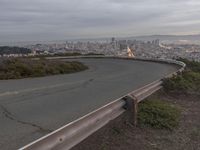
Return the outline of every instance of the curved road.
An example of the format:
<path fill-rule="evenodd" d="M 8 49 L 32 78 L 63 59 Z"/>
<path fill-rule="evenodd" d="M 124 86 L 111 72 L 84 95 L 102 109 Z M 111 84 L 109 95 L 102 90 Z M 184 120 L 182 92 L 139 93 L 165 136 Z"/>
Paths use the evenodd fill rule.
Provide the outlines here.
<path fill-rule="evenodd" d="M 138 61 L 111 59 L 77 59 L 87 65 L 88 65 L 90 69 L 85 71 L 73 74 L 52 76 L 39 78 L 15 80 L 4 81 L 0 81 L 0 145 L 1 149 L 6 150 L 19 148 L 48 133 L 96 109 L 134 90 L 153 81 L 161 78 L 170 73 L 174 72 L 178 68 L 172 65 Z"/>

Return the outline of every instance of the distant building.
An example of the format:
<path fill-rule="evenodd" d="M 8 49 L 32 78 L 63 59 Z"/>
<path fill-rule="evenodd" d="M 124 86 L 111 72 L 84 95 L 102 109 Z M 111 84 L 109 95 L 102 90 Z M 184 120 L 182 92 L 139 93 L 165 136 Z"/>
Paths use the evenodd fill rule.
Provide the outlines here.
<path fill-rule="evenodd" d="M 160 44 L 160 40 L 158 39 L 155 40 L 154 41 L 153 39 L 152 44 L 155 45 L 159 46 Z"/>
<path fill-rule="evenodd" d="M 115 42 L 115 38 L 113 36 L 111 39 L 111 43 L 114 43 Z"/>
<path fill-rule="evenodd" d="M 37 53 L 35 49 L 34 50 L 33 48 L 31 52 L 34 57 Z"/>
<path fill-rule="evenodd" d="M 69 49 L 68 42 L 69 41 L 66 41 L 65 48 L 65 49 Z"/>

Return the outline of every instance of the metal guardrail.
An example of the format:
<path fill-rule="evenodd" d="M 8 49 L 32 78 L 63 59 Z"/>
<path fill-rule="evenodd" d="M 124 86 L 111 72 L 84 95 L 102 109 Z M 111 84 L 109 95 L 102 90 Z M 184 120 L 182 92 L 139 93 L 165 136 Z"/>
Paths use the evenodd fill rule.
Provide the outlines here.
<path fill-rule="evenodd" d="M 161 79 L 151 83 L 124 96 L 98 109 L 72 122 L 43 137 L 31 143 L 20 149 L 21 150 L 67 150 L 73 147 L 79 143 L 93 133 L 105 125 L 110 121 L 114 119 L 120 115 L 128 109 L 132 113 L 133 117 L 133 123 L 136 124 L 137 122 L 137 106 L 139 102 L 140 102 L 153 93 L 157 91 L 162 88 L 162 83 Z M 162 60 L 148 59 L 137 59 L 135 60 L 152 61 L 176 64 L 182 67 L 177 71 L 165 77 L 169 77 L 183 71 L 186 65 L 182 62 L 173 60 L 166 60 L 160 59 Z M 131 59 L 129 58 L 125 58 L 120 57 L 120 59 Z M 107 57 L 110 58 L 117 58 L 115 57 Z"/>

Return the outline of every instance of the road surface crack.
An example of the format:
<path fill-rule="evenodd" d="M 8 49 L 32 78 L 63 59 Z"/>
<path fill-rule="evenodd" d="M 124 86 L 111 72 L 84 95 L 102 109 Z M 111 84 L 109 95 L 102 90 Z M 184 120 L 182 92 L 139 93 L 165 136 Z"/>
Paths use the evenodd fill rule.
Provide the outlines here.
<path fill-rule="evenodd" d="M 36 124 L 24 121 L 18 119 L 10 112 L 9 112 L 7 108 L 2 105 L 0 105 L 0 107 L 3 111 L 3 115 L 7 118 L 18 123 L 25 125 L 31 126 L 36 128 L 41 132 L 43 132 L 48 133 L 53 131 L 49 129 L 46 129 Z"/>
<path fill-rule="evenodd" d="M 88 79 L 90 80 L 84 82 L 83 85 L 83 87 L 87 87 L 90 83 L 94 81 L 94 79 L 90 78 L 92 79 Z"/>

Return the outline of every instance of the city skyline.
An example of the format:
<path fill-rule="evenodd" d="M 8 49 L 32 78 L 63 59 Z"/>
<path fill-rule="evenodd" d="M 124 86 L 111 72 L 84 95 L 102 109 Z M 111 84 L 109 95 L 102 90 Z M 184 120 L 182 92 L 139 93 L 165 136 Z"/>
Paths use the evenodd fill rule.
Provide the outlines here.
<path fill-rule="evenodd" d="M 53 0 L 37 0 L 33 1 L 19 0 L 14 1 L 8 0 L 0 0 L 0 20 L 1 18 L 0 27 L 0 41 L 4 42 L 15 41 L 55 40 L 68 39 L 74 39 L 108 37 L 122 37 L 144 35 L 167 34 L 167 35 L 199 34 L 198 28 L 200 24 L 199 20 L 196 19 L 200 17 L 200 2 L 196 0 L 192 0 L 188 1 L 184 0 L 179 0 L 175 1 L 169 0 L 161 0 L 163 1 L 155 0 L 148 1 L 140 0 L 127 0 L 123 1 L 115 0 L 87 0 L 83 1 L 77 0 L 71 1 L 61 0 L 57 1 Z"/>

